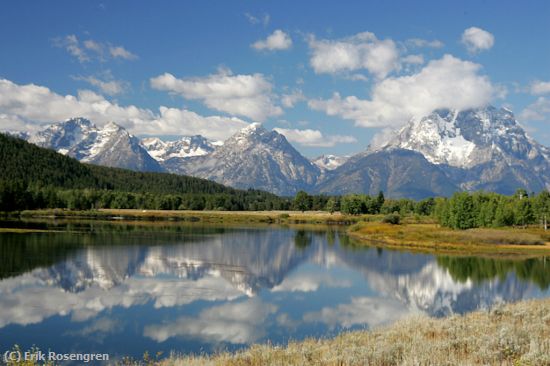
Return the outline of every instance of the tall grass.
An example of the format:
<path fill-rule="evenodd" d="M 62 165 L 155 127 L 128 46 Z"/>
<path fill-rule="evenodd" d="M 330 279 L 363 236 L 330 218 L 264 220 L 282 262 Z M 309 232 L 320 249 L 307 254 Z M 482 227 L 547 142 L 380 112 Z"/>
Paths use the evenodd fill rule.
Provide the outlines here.
<path fill-rule="evenodd" d="M 256 345 L 246 350 L 236 353 L 224 353 L 211 356 L 190 356 L 172 357 L 161 362 L 162 366 L 194 365 L 198 366 L 213 365 L 255 366 L 266 365 L 357 365 L 385 366 L 390 365 L 550 365 L 550 300 L 529 301 L 495 308 L 489 311 L 480 311 L 464 316 L 454 316 L 442 319 L 435 319 L 422 316 L 402 320 L 389 327 L 369 331 L 351 332 L 342 334 L 333 339 L 310 339 L 300 342 L 293 342 L 284 347 L 265 345 Z"/>

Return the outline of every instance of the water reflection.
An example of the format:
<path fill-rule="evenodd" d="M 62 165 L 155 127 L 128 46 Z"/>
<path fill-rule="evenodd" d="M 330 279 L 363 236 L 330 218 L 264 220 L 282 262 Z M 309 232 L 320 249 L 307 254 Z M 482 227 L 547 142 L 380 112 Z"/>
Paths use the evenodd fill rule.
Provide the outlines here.
<path fill-rule="evenodd" d="M 208 228 L 194 225 L 144 228 L 94 224 L 93 230 L 86 224 L 58 234 L 0 234 L 1 267 L 0 296 L 0 344 L 36 345 L 61 351 L 97 351 L 139 356 L 146 350 L 154 351 L 209 352 L 222 348 L 232 349 L 256 342 L 283 343 L 289 339 L 330 335 L 344 329 L 364 328 L 389 323 L 409 314 L 422 313 L 438 316 L 467 312 L 499 302 L 549 295 L 550 267 L 544 258 L 516 261 L 473 258 L 443 257 L 353 246 L 345 235 L 332 229 L 315 231 L 278 228 Z M 45 337 L 55 331 L 58 337 Z"/>

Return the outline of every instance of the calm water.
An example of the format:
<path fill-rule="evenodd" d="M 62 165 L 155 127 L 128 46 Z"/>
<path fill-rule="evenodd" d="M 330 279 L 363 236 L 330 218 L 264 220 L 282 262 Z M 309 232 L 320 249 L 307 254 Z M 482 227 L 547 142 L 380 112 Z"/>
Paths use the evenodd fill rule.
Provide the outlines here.
<path fill-rule="evenodd" d="M 421 313 L 438 316 L 460 313 L 520 299 L 550 296 L 550 258 L 513 261 L 472 258 L 440 257 L 374 248 L 358 248 L 337 228 L 298 229 L 281 227 L 241 228 L 206 227 L 194 224 L 165 224 L 142 226 L 127 223 L 109 224 L 81 222 L 76 224 L 20 223 L 16 225 L 39 227 L 56 226 L 60 233 L 0 234 L 0 351 L 19 343 L 24 349 L 33 345 L 58 352 L 108 352 L 112 357 L 126 355 L 141 357 L 144 351 L 194 353 L 236 349 L 257 342 L 282 343 L 311 336 L 331 336 L 343 330 L 368 328 L 393 322 L 406 315 Z"/>

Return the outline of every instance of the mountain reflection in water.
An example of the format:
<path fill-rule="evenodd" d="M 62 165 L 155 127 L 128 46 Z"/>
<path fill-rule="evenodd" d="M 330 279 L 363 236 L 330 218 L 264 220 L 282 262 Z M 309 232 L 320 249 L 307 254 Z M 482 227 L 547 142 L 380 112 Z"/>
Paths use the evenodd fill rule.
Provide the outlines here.
<path fill-rule="evenodd" d="M 433 316 L 443 316 L 490 307 L 494 304 L 528 298 L 549 296 L 550 265 L 545 258 L 516 261 L 469 257 L 437 257 L 430 255 L 353 246 L 343 232 L 333 228 L 299 229 L 277 227 L 259 228 L 216 228 L 197 225 L 143 227 L 132 225 L 85 224 L 74 227 L 63 227 L 61 233 L 0 234 L 0 345 L 18 344 L 24 347 L 36 346 L 57 351 L 98 351 L 139 357 L 145 351 L 212 352 L 222 349 L 232 350 L 256 342 L 284 343 L 290 339 L 332 335 L 344 329 L 362 329 L 393 322 L 405 315 L 423 313 Z"/>

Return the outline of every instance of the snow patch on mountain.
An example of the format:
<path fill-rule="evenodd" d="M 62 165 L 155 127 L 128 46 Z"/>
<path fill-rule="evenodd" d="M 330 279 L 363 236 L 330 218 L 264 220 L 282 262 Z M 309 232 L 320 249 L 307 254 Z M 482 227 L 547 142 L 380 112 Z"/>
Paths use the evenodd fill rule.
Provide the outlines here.
<path fill-rule="evenodd" d="M 346 162 L 349 158 L 349 156 L 338 156 L 329 154 L 327 155 L 322 155 L 312 160 L 312 163 L 319 167 L 322 170 L 333 170 L 337 168 Z"/>
<path fill-rule="evenodd" d="M 174 141 L 163 141 L 158 138 L 146 138 L 141 141 L 144 146 L 152 157 L 157 161 L 162 162 L 174 158 L 179 158 L 183 159 L 198 156 L 203 156 L 213 152 L 216 147 L 223 145 L 223 142 L 209 140 L 199 135 L 194 136 L 186 136 Z"/>
<path fill-rule="evenodd" d="M 543 155 L 545 150 L 537 143 L 528 136 L 510 111 L 504 108 L 499 109 L 489 106 L 484 108 L 462 111 L 444 109 L 435 111 L 430 115 L 420 118 L 413 118 L 403 127 L 395 133 L 386 135 L 386 141 L 370 148 L 374 150 L 397 148 L 412 150 L 422 153 L 427 160 L 435 164 L 446 164 L 454 167 L 468 168 L 497 159 L 503 159 L 510 164 L 515 160 L 532 160 Z"/>

